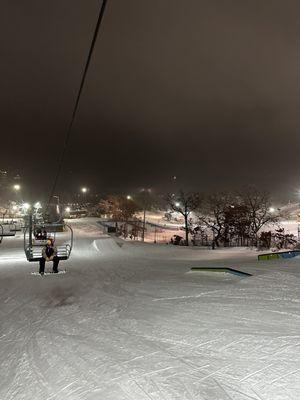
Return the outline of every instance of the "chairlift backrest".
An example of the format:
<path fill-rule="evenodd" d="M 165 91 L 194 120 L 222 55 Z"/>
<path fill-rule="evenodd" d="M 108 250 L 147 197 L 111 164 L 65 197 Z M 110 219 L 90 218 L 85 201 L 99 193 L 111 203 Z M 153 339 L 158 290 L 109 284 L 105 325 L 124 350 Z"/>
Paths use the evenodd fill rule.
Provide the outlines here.
<path fill-rule="evenodd" d="M 0 232 L 0 236 L 1 238 L 6 237 L 12 237 L 16 235 L 16 231 L 11 229 L 10 226 L 10 224 L 6 224 L 9 225 L 9 228 L 7 229 L 4 228 L 4 225 L 6 228 L 6 225 L 2 223 L 1 222 Z"/>

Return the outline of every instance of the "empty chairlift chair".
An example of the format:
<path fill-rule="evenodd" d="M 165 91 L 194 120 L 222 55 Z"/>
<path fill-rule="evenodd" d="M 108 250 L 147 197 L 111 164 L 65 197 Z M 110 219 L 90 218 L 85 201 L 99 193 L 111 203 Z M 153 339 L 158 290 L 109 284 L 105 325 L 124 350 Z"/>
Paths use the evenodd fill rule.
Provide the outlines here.
<path fill-rule="evenodd" d="M 0 229 L 0 238 L 2 239 L 4 237 L 12 237 L 16 235 L 16 231 L 12 230 L 12 224 L 5 222 L 6 223 L 2 223 Z"/>
<path fill-rule="evenodd" d="M 10 227 L 10 232 L 14 233 L 17 232 L 21 232 L 22 230 L 21 225 L 20 223 L 12 222 L 11 226 Z"/>

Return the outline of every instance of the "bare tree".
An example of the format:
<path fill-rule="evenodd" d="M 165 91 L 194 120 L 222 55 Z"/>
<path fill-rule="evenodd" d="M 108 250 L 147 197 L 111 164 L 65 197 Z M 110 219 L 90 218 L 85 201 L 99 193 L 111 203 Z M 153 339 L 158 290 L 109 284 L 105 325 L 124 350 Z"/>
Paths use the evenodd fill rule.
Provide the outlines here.
<path fill-rule="evenodd" d="M 278 227 L 273 234 L 273 240 L 275 245 L 278 250 L 285 249 L 292 249 L 296 246 L 297 242 L 297 238 L 292 234 L 286 233 L 283 227 Z"/>
<path fill-rule="evenodd" d="M 272 237 L 272 232 L 270 231 L 264 231 L 260 233 L 258 244 L 258 249 L 261 250 L 266 249 L 270 249 L 271 245 Z"/>
<path fill-rule="evenodd" d="M 249 234 L 253 241 L 253 245 L 257 245 L 258 241 L 258 236 L 259 232 L 264 225 L 277 222 L 277 217 L 272 211 L 270 207 L 270 197 L 268 193 L 260 191 L 255 188 L 252 188 L 245 191 L 239 195 L 243 204 L 247 210 L 249 226 Z"/>
<path fill-rule="evenodd" d="M 155 204 L 155 199 L 152 192 L 151 188 L 146 189 L 144 187 L 136 197 L 135 197 L 137 204 L 143 212 L 142 234 L 142 241 L 144 242 L 145 238 L 146 224 L 146 212 L 152 209 Z"/>
<path fill-rule="evenodd" d="M 207 197 L 204 202 L 201 210 L 202 212 L 199 216 L 199 223 L 207 228 L 212 231 L 213 237 L 213 248 L 215 244 L 218 248 L 222 240 L 226 244 L 230 230 L 230 223 L 232 219 L 230 215 L 231 208 L 234 208 L 233 200 L 232 196 L 227 193 L 222 193 L 218 194 L 212 194 Z"/>
<path fill-rule="evenodd" d="M 101 201 L 99 204 L 100 213 L 108 214 L 114 220 L 116 224 L 116 229 L 118 222 L 123 222 L 127 223 L 134 215 L 139 210 L 139 206 L 131 199 L 129 200 L 123 196 L 108 196 L 107 199 Z"/>
<path fill-rule="evenodd" d="M 167 202 L 170 207 L 173 211 L 178 212 L 184 217 L 185 243 L 188 247 L 189 243 L 190 221 L 190 213 L 198 209 L 200 205 L 200 197 L 198 193 L 192 192 L 187 193 L 181 190 L 177 196 L 170 194 L 167 197 Z"/>
<path fill-rule="evenodd" d="M 212 231 L 213 235 L 213 242 L 218 247 L 222 241 L 226 247 L 233 238 L 243 245 L 251 241 L 252 244 L 257 245 L 259 232 L 264 225 L 276 222 L 277 218 L 270 210 L 270 203 L 268 195 L 255 189 L 251 189 L 240 194 L 222 193 L 209 195 L 206 199 L 202 208 L 202 213 L 199 217 L 199 223 L 202 224 Z"/>

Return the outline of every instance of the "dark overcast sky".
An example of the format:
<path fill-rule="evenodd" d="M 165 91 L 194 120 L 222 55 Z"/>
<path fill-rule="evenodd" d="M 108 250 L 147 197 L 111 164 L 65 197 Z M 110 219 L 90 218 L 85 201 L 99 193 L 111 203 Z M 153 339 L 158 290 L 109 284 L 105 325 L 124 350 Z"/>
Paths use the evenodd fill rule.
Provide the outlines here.
<path fill-rule="evenodd" d="M 288 191 L 300 181 L 299 157 L 300 89 L 300 4 L 298 0 L 277 1 L 245 0 L 109 0 L 87 78 L 71 140 L 61 184 L 74 190 L 83 183 L 97 190 L 134 188 L 140 186 L 154 186 L 160 189 L 169 188 L 172 175 L 177 175 L 180 186 L 205 190 L 230 188 L 237 185 L 258 184 L 274 191 Z M 77 0 L 2 0 L 0 19 L 1 51 L 0 76 L 1 168 L 18 169 L 28 185 L 47 190 L 55 173 L 63 139 L 67 129 L 101 2 Z"/>

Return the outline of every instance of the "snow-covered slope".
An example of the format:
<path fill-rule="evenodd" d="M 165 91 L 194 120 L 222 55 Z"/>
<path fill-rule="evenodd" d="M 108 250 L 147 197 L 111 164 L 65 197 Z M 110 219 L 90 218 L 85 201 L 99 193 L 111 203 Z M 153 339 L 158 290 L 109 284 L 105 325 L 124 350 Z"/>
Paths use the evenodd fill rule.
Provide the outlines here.
<path fill-rule="evenodd" d="M 165 245 L 154 245 L 128 242 L 118 243 L 103 233 L 94 219 L 72 221 L 75 232 L 75 245 L 72 258 L 59 266 L 67 270 L 67 274 L 46 277 L 32 276 L 30 272 L 38 269 L 36 264 L 27 263 L 22 253 L 21 235 L 4 240 L 0 248 L 0 400 L 150 400 L 244 400 L 298 400 L 300 396 L 300 291 L 300 258 L 262 263 L 257 263 L 257 253 L 246 249 L 213 251 Z M 222 273 L 190 273 L 190 266 L 229 266 L 254 274 L 249 279 Z"/>

